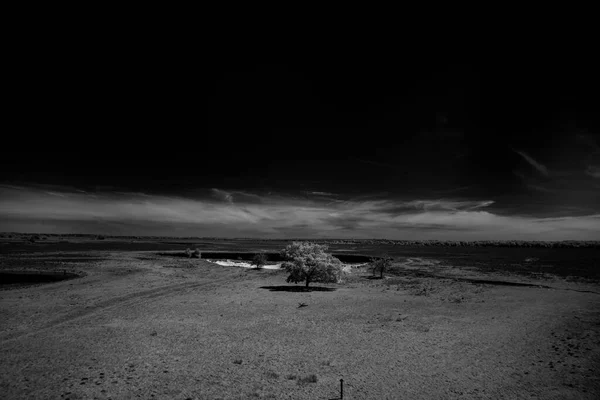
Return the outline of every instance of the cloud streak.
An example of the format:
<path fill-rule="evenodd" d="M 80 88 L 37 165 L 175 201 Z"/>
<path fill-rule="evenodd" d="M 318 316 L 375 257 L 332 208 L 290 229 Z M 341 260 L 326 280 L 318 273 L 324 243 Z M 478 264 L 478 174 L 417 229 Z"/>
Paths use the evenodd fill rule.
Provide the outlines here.
<path fill-rule="evenodd" d="M 535 160 L 530 156 L 524 152 L 516 150 L 512 150 L 518 154 L 527 162 L 540 173 L 545 176 L 549 176 L 549 172 L 546 166 L 540 163 Z"/>
<path fill-rule="evenodd" d="M 211 192 L 213 196 L 214 197 L 222 201 L 229 203 L 229 204 L 233 204 L 233 197 L 231 193 L 226 191 L 215 188 L 211 188 Z"/>
<path fill-rule="evenodd" d="M 318 196 L 334 196 L 337 194 L 329 192 L 315 191 L 308 191 L 307 194 L 310 194 Z"/>
<path fill-rule="evenodd" d="M 599 179 L 600 179 L 600 166 L 589 165 L 586 171 L 586 173 L 594 178 Z"/>
<path fill-rule="evenodd" d="M 481 239 L 589 240 L 600 239 L 600 216 L 595 215 L 560 218 L 538 218 L 519 216 L 498 215 L 493 212 L 494 200 L 441 199 L 395 200 L 371 198 L 353 199 L 333 203 L 319 197 L 311 199 L 282 196 L 257 196 L 261 201 L 255 201 L 252 194 L 242 192 L 247 201 L 235 200 L 234 192 L 213 188 L 206 198 L 196 199 L 133 193 L 102 192 L 92 195 L 72 190 L 58 196 L 40 188 L 16 188 L 0 185 L 0 220 L 17 231 L 29 226 L 39 226 L 50 231 L 60 229 L 101 229 L 104 234 L 119 230 L 118 234 L 146 232 L 163 235 L 204 236 L 377 238 L 466 240 Z"/>

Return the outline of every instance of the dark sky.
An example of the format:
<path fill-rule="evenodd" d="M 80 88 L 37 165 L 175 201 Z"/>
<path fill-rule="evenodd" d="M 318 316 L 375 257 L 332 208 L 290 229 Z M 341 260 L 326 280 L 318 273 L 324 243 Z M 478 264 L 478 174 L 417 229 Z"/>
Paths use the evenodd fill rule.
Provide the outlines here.
<path fill-rule="evenodd" d="M 117 49 L 96 47 L 79 53 L 45 52 L 24 65 L 11 111 L 18 122 L 10 146 L 3 146 L 0 198 L 0 218 L 7 230 L 208 236 L 437 238 L 442 239 L 600 239 L 600 131 L 598 125 L 599 66 L 591 60 L 558 54 L 452 58 L 429 52 L 393 57 L 303 58 L 265 62 L 233 54 L 203 57 L 175 51 L 166 53 L 124 46 Z"/>

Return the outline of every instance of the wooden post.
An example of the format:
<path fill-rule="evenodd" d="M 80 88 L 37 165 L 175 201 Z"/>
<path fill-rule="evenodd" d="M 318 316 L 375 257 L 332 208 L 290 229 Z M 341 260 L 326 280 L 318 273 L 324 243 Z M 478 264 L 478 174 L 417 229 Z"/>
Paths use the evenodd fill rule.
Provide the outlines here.
<path fill-rule="evenodd" d="M 340 379 L 340 399 L 343 400 L 343 379 Z"/>

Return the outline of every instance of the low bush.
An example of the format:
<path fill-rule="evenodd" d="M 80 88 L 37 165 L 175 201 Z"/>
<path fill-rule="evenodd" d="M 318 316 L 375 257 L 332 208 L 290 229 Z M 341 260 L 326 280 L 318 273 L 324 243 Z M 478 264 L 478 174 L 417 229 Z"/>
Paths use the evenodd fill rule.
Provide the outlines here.
<path fill-rule="evenodd" d="M 253 257 L 252 264 L 256 266 L 256 269 L 261 269 L 266 263 L 268 259 L 267 255 L 264 253 L 258 253 Z"/>
<path fill-rule="evenodd" d="M 387 256 L 383 256 L 378 258 L 371 258 L 371 264 L 373 275 L 379 274 L 382 280 L 384 276 L 384 273 L 390 270 L 392 266 L 393 258 Z"/>

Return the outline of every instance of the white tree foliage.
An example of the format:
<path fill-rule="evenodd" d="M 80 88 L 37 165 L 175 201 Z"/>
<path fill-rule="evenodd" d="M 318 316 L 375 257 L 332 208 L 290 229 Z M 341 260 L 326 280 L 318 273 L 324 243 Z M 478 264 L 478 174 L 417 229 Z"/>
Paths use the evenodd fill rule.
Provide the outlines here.
<path fill-rule="evenodd" d="M 282 265 L 289 274 L 287 281 L 295 283 L 304 282 L 308 289 L 310 282 L 315 282 L 330 283 L 339 282 L 342 274 L 342 264 L 339 259 L 327 253 L 328 246 L 307 242 L 293 242 L 282 251 L 282 254 L 288 261 Z"/>

